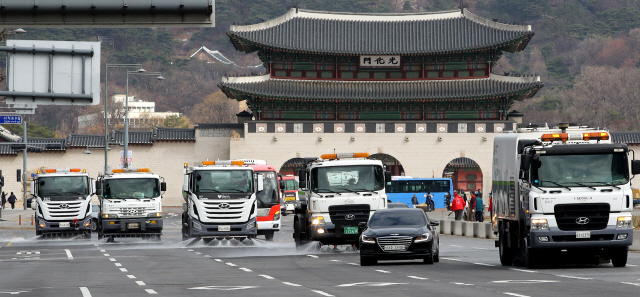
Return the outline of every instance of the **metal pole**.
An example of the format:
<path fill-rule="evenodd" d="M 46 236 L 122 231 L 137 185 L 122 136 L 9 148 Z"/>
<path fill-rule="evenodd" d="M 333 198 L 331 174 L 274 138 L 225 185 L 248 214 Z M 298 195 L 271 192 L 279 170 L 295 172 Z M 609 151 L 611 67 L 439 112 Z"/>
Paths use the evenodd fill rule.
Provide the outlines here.
<path fill-rule="evenodd" d="M 129 127 L 128 118 L 128 81 L 129 71 L 127 71 L 126 80 L 126 86 L 125 107 L 125 111 L 124 132 L 124 154 L 123 152 L 124 158 L 124 168 L 128 168 L 128 125 Z"/>
<path fill-rule="evenodd" d="M 27 177 L 27 122 L 23 120 L 23 140 L 25 147 L 23 150 L 23 180 L 22 178 L 23 186 L 23 209 L 26 210 L 27 208 L 27 185 L 26 181 Z"/>
<path fill-rule="evenodd" d="M 108 134 L 108 117 L 107 113 L 108 111 L 108 107 L 107 103 L 108 97 L 107 93 L 108 91 L 108 70 L 109 66 L 110 65 L 106 64 L 105 73 L 105 95 L 104 106 L 105 128 L 105 133 L 104 154 L 104 173 L 106 176 L 108 169 L 108 139 L 109 141 Z"/>

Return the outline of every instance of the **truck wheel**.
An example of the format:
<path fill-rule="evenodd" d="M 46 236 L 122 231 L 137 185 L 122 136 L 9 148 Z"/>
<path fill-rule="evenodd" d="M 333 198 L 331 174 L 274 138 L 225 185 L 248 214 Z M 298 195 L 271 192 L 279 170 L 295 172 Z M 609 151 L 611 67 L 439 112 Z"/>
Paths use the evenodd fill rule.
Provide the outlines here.
<path fill-rule="evenodd" d="M 274 233 L 276 232 L 273 231 L 265 233 L 265 239 L 268 241 L 273 241 L 274 235 Z"/>
<path fill-rule="evenodd" d="M 628 254 L 628 247 L 623 247 L 625 248 L 615 249 L 612 255 L 611 256 L 611 260 L 614 267 L 625 267 L 627 262 Z"/>
<path fill-rule="evenodd" d="M 44 232 L 40 231 L 39 226 L 40 225 L 36 224 L 36 236 L 44 235 L 43 234 L 43 233 Z"/>
<path fill-rule="evenodd" d="M 506 244 L 506 238 L 507 234 L 505 234 L 504 227 L 500 224 L 499 231 L 499 251 L 500 261 L 503 266 L 510 266 L 513 264 L 514 256 L 512 249 L 507 247 Z"/>
<path fill-rule="evenodd" d="M 86 239 L 91 239 L 92 234 L 91 233 L 90 231 L 87 231 L 83 233 L 83 237 L 81 238 Z"/>
<path fill-rule="evenodd" d="M 537 257 L 538 253 L 539 252 L 534 249 L 529 248 L 528 240 L 525 240 L 524 253 L 524 263 L 526 268 L 533 269 L 538 267 L 539 265 L 539 257 Z"/>
<path fill-rule="evenodd" d="M 301 221 L 297 215 L 294 221 L 294 233 L 293 235 L 296 246 L 298 250 L 302 249 L 302 246 L 306 243 L 301 232 L 302 230 L 302 225 Z"/>

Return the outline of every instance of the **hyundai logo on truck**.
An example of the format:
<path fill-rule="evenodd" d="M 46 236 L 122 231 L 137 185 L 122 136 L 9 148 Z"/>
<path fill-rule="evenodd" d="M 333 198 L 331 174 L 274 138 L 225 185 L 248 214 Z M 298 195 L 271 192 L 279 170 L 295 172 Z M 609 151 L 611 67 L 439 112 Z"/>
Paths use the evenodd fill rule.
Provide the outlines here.
<path fill-rule="evenodd" d="M 585 225 L 589 223 L 590 221 L 590 219 L 586 217 L 580 217 L 575 220 L 577 224 L 581 225 Z"/>
<path fill-rule="evenodd" d="M 227 203 L 220 203 L 218 206 L 218 208 L 222 209 L 226 209 L 230 208 L 230 205 Z"/>
<path fill-rule="evenodd" d="M 69 207 L 69 205 L 67 204 L 60 204 L 60 208 L 63 209 L 68 209 Z"/>
<path fill-rule="evenodd" d="M 345 216 L 345 219 L 348 220 L 353 220 L 355 219 L 355 215 L 351 214 L 349 214 Z"/>

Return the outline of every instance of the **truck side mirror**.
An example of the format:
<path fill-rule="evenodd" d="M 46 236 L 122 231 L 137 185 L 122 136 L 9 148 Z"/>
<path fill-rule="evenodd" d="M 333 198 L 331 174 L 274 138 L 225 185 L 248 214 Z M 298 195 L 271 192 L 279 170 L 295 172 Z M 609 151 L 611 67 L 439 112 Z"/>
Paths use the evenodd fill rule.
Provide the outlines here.
<path fill-rule="evenodd" d="M 101 183 L 98 181 L 96 181 L 95 184 L 95 189 L 97 193 L 99 189 L 100 191 L 101 189 Z"/>
<path fill-rule="evenodd" d="M 302 189 L 306 189 L 307 187 L 307 171 L 303 169 L 301 170 L 299 170 L 299 188 Z"/>
<path fill-rule="evenodd" d="M 392 179 L 392 175 L 390 171 L 385 171 L 385 183 L 390 182 Z"/>
<path fill-rule="evenodd" d="M 190 176 L 186 175 L 185 174 L 184 179 L 182 190 L 184 192 L 189 192 L 189 177 Z"/>
<path fill-rule="evenodd" d="M 640 174 L 640 160 L 632 160 L 632 174 L 635 175 Z"/>
<path fill-rule="evenodd" d="M 160 187 L 162 192 L 166 191 L 166 182 L 161 182 L 161 183 Z"/>
<path fill-rule="evenodd" d="M 262 174 L 258 174 L 257 185 L 257 192 L 260 192 L 264 190 L 264 176 Z"/>
<path fill-rule="evenodd" d="M 520 169 L 528 171 L 530 169 L 533 158 L 533 156 L 529 154 L 522 154 L 521 156 L 521 160 Z"/>
<path fill-rule="evenodd" d="M 95 193 L 97 196 L 102 196 L 102 189 L 100 188 L 98 188 Z"/>
<path fill-rule="evenodd" d="M 31 208 L 32 210 L 36 210 L 37 208 L 37 203 L 36 199 L 33 199 L 31 204 Z"/>
<path fill-rule="evenodd" d="M 34 195 L 34 197 L 36 193 L 35 192 L 35 186 L 36 182 L 35 180 L 31 182 L 30 187 L 30 191 L 31 195 Z"/>
<path fill-rule="evenodd" d="M 284 191 L 286 187 L 286 185 L 284 180 L 280 180 L 279 184 L 281 192 L 282 191 Z"/>

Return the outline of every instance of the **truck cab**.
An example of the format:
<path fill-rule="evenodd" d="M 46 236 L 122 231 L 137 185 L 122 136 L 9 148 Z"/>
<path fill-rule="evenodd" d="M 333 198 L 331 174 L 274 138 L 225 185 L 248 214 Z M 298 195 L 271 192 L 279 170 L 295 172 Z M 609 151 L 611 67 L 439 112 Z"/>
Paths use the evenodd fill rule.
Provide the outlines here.
<path fill-rule="evenodd" d="M 96 182 L 97 193 L 100 203 L 100 213 L 98 225 L 99 238 L 106 238 L 110 241 L 117 237 L 132 237 L 161 239 L 163 227 L 162 208 L 162 193 L 167 190 L 163 178 L 150 172 L 147 168 L 134 169 L 134 168 L 126 169 L 113 169 L 112 174 L 99 176 Z"/>
<path fill-rule="evenodd" d="M 514 133 L 504 133 L 495 138 L 493 183 L 494 231 L 498 236 L 500 259 L 503 265 L 511 265 L 514 260 L 519 260 L 529 267 L 535 267 L 549 254 L 570 251 L 585 257 L 594 257 L 612 262 L 615 267 L 626 266 L 628 247 L 632 242 L 631 212 L 632 208 L 629 163 L 629 151 L 626 144 L 612 144 L 608 131 L 561 125 L 557 128 L 542 127 L 533 129 L 520 129 Z M 640 174 L 640 164 L 634 159 L 632 174 Z"/>
<path fill-rule="evenodd" d="M 192 238 L 207 240 L 235 238 L 240 239 L 255 238 L 257 234 L 257 204 L 256 193 L 262 191 L 264 178 L 260 176 L 256 176 L 252 167 L 244 166 L 244 161 L 203 161 L 201 166 L 190 167 L 186 162 L 184 169 L 183 197 L 186 201 L 183 205 L 182 224 L 183 241 Z"/>
<path fill-rule="evenodd" d="M 375 210 L 387 208 L 387 197 L 385 193 L 385 183 L 391 179 L 391 172 L 385 172 L 385 168 L 381 161 L 367 159 L 369 153 L 348 153 L 344 154 L 323 154 L 320 159 L 314 158 L 305 158 L 305 168 L 299 171 L 299 179 L 300 189 L 305 192 L 306 201 L 302 201 L 295 210 L 294 225 L 294 239 L 298 248 L 308 242 L 316 241 L 326 245 L 353 245 L 357 243 L 359 238 L 358 225 L 362 222 L 366 223 Z"/>
<path fill-rule="evenodd" d="M 91 180 L 85 170 L 77 169 L 47 169 L 43 172 L 38 172 L 31 184 L 31 194 L 36 202 L 31 204 L 32 209 L 36 211 L 36 235 L 52 236 L 71 235 L 81 235 L 86 239 L 91 238 L 91 197 L 93 193 Z"/>
<path fill-rule="evenodd" d="M 299 186 L 298 182 L 293 175 L 287 175 L 280 178 L 284 183 L 283 194 L 284 192 L 284 208 L 281 212 L 285 217 L 289 211 L 294 212 L 296 203 L 300 200 L 298 190 L 299 190 Z"/>

